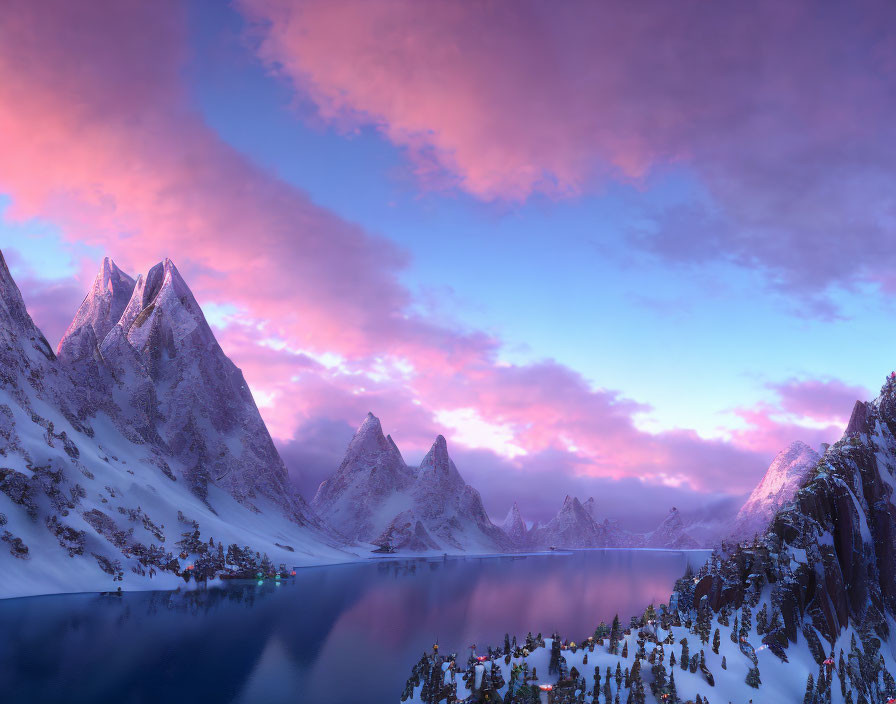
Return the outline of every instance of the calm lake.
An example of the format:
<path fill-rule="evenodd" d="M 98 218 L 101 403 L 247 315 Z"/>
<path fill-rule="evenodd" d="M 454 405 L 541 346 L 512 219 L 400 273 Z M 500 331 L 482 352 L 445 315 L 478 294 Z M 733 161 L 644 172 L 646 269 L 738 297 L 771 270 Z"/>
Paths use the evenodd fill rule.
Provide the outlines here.
<path fill-rule="evenodd" d="M 710 555 L 708 551 L 593 550 L 540 556 L 386 561 L 300 570 L 297 577 L 279 586 L 269 582 L 232 584 L 225 589 L 188 593 L 150 592 L 125 594 L 121 597 L 83 594 L 0 601 L 0 698 L 2 702 L 130 703 L 183 701 L 261 703 L 396 704 L 415 660 L 437 639 L 443 651 L 465 652 L 470 643 L 500 645 L 506 630 L 522 637 L 528 632 L 558 632 L 575 640 L 588 635 L 601 620 L 609 622 L 617 612 L 624 621 L 652 602 L 666 601 L 674 583 L 689 563 L 696 568 Z"/>

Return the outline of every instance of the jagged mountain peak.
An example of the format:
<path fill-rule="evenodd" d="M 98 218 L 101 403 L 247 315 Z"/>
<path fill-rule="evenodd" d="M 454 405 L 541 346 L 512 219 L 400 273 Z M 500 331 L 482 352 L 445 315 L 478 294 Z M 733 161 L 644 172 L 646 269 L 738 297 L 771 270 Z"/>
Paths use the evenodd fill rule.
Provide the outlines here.
<path fill-rule="evenodd" d="M 512 506 L 509 510 L 502 525 L 506 529 L 516 524 L 522 524 L 522 520 L 520 511 L 517 502 L 514 502 Z"/>
<path fill-rule="evenodd" d="M 182 474 L 195 494 L 205 500 L 211 483 L 226 489 L 236 500 L 250 504 L 268 499 L 275 501 L 299 522 L 316 522 L 289 484 L 285 467 L 274 446 L 242 374 L 222 350 L 192 292 L 170 258 L 160 262 L 134 281 L 107 257 L 61 346 L 71 369 L 86 380 L 93 391 L 86 401 L 95 410 L 111 402 L 120 410 L 112 415 L 132 426 L 141 437 L 177 459 L 183 466 Z"/>
<path fill-rule="evenodd" d="M 529 535 L 519 509 L 518 504 L 514 502 L 501 526 L 502 529 L 513 542 L 516 547 L 520 548 L 527 547 L 529 540 Z"/>
<path fill-rule="evenodd" d="M 776 455 L 762 479 L 747 499 L 737 514 L 734 532 L 734 537 L 738 539 L 748 539 L 755 533 L 764 531 L 774 515 L 783 505 L 791 500 L 820 458 L 819 454 L 804 442 L 795 441 Z"/>
<path fill-rule="evenodd" d="M 90 289 L 81 304 L 72 322 L 60 341 L 57 352 L 65 362 L 80 359 L 90 354 L 104 339 L 121 318 L 132 296 L 136 283 L 134 279 L 120 269 L 110 257 L 105 257 Z"/>
<path fill-rule="evenodd" d="M 511 548 L 506 535 L 489 521 L 477 491 L 465 484 L 449 455 L 445 438 L 439 435 L 417 470 L 408 468 L 391 436 L 384 436 L 379 419 L 369 412 L 349 444 L 344 460 L 333 476 L 322 482 L 312 502 L 313 507 L 347 537 L 353 540 L 391 544 L 398 549 L 411 550 L 441 549 L 464 550 L 472 546 L 478 549 L 501 550 Z"/>
<path fill-rule="evenodd" d="M 695 548 L 699 546 L 696 540 L 687 533 L 685 523 L 677 507 L 673 506 L 665 518 L 653 532 L 647 536 L 645 542 L 647 547 L 664 548 Z"/>
<path fill-rule="evenodd" d="M 446 440 L 442 434 L 438 435 L 431 448 L 422 461 L 420 465 L 421 474 L 432 472 L 442 475 L 449 475 L 457 472 L 453 462 L 449 455 Z"/>
<path fill-rule="evenodd" d="M 368 473 L 378 466 L 386 466 L 393 468 L 405 467 L 405 463 L 397 446 L 391 438 L 383 434 L 381 422 L 372 412 L 368 412 L 364 420 L 358 428 L 348 446 L 345 457 L 339 470 L 363 471 Z"/>
<path fill-rule="evenodd" d="M 592 518 L 595 518 L 596 502 L 594 497 L 589 497 L 582 505 Z"/>
<path fill-rule="evenodd" d="M 152 267 L 145 277 L 138 276 L 132 295 L 121 317 L 120 324 L 124 329 L 131 344 L 138 350 L 144 349 L 152 337 L 164 336 L 164 341 L 170 346 L 177 346 L 188 338 L 201 347 L 218 345 L 197 300 L 171 259 L 166 259 Z"/>

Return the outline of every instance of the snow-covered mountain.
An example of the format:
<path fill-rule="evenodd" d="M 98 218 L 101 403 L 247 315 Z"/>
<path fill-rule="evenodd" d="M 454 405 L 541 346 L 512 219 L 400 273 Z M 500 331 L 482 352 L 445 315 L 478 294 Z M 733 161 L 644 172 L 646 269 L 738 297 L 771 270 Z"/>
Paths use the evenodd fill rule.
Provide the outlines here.
<path fill-rule="evenodd" d="M 695 539 L 688 534 L 680 513 L 676 507 L 672 507 L 668 515 L 654 531 L 644 537 L 644 547 L 668 549 L 694 549 L 702 546 Z"/>
<path fill-rule="evenodd" d="M 803 442 L 796 441 L 777 454 L 762 479 L 747 499 L 736 516 L 732 538 L 738 541 L 751 539 L 754 535 L 762 533 L 767 529 L 771 520 L 781 507 L 792 500 L 798 489 L 820 459 L 819 454 Z"/>
<path fill-rule="evenodd" d="M 500 527 L 512 542 L 519 549 L 527 549 L 530 545 L 530 532 L 527 528 L 522 518 L 518 505 L 515 501 L 512 506 Z"/>
<path fill-rule="evenodd" d="M 560 548 L 579 548 L 612 547 L 617 546 L 616 536 L 608 532 L 607 527 L 596 522 L 593 516 L 593 499 L 589 499 L 584 506 L 578 498 L 567 495 L 558 513 L 547 523 L 533 530 L 531 538 L 532 544 L 541 548 L 555 547 Z"/>
<path fill-rule="evenodd" d="M 599 521 L 596 516 L 596 504 L 593 497 L 584 502 L 574 497 L 566 496 L 560 510 L 548 523 L 534 527 L 527 536 L 528 546 L 540 549 L 552 547 L 565 548 L 597 548 L 612 547 L 625 548 L 690 549 L 705 547 L 688 534 L 686 525 L 677 509 L 673 507 L 668 515 L 655 530 L 648 533 L 638 533 L 621 528 L 616 521 L 606 519 Z"/>
<path fill-rule="evenodd" d="M 278 563 L 301 564 L 352 559 L 289 486 L 286 472 L 241 375 L 219 347 L 189 289 L 168 260 L 134 282 L 107 260 L 55 355 L 29 316 L 21 296 L 0 254 L 0 541 L 0 596 L 115 588 L 166 588 L 184 583 L 180 575 L 187 563 L 223 567 L 226 557 L 208 544 L 248 546 Z"/>
<path fill-rule="evenodd" d="M 411 508 L 412 501 L 408 491 L 414 481 L 414 470 L 407 466 L 391 437 L 383 434 L 380 420 L 369 412 L 348 446 L 344 459 L 332 477 L 322 482 L 312 502 L 313 508 L 350 540 L 371 540 L 381 533 L 386 524 L 398 514 Z"/>
<path fill-rule="evenodd" d="M 418 551 L 434 550 L 447 551 L 497 552 L 511 550 L 514 546 L 501 529 L 492 524 L 483 507 L 479 493 L 465 483 L 448 453 L 446 440 L 440 434 L 418 468 L 408 468 L 392 438 L 384 435 L 379 420 L 370 412 L 350 442 L 343 462 L 333 476 L 322 483 L 312 502 L 313 508 L 338 531 L 350 540 L 389 545 L 401 550 Z"/>

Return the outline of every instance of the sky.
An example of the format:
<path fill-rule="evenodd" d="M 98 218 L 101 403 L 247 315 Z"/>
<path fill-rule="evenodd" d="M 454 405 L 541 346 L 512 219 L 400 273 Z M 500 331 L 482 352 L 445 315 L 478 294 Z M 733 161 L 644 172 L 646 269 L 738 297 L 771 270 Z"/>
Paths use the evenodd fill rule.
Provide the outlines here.
<path fill-rule="evenodd" d="M 526 520 L 549 519 L 567 494 L 596 497 L 598 515 L 645 527 L 676 505 L 686 511 L 733 504 L 753 488 L 776 453 L 795 439 L 817 446 L 839 438 L 856 399 L 870 399 L 893 366 L 893 321 L 896 136 L 896 7 L 887 2 L 607 2 L 350 0 L 8 1 L 0 21 L 0 243 L 33 316 L 54 345 L 60 339 L 106 255 L 133 276 L 170 256 L 191 285 L 224 349 L 242 369 L 292 476 L 307 497 L 335 467 L 368 409 L 378 416 L 409 462 L 416 464 L 441 432 L 464 478 L 482 491 L 486 509 L 499 519 L 516 499 Z"/>

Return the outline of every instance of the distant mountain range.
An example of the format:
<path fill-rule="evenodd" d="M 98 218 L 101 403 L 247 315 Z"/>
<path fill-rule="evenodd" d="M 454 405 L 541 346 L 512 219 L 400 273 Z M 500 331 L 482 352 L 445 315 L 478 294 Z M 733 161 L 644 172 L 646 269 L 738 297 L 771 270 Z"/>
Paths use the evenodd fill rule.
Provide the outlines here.
<path fill-rule="evenodd" d="M 528 527 L 515 503 L 501 527 L 490 521 L 478 492 L 463 480 L 440 434 L 418 467 L 410 467 L 373 413 L 365 417 L 334 474 L 321 484 L 310 505 L 295 490 L 241 373 L 220 347 L 189 287 L 169 259 L 134 280 L 107 258 L 55 353 L 29 316 L 22 297 L 0 253 L 0 541 L 0 596 L 103 589 L 123 583 L 130 588 L 165 588 L 179 584 L 191 567 L 207 575 L 250 569 L 247 565 L 298 565 L 351 560 L 370 555 L 375 546 L 394 551 L 480 554 L 561 548 L 640 547 L 684 549 L 710 546 L 726 535 L 745 539 L 763 530 L 778 509 L 790 501 L 819 458 L 809 447 L 797 442 L 778 456 L 739 514 L 707 524 L 688 524 L 674 507 L 656 529 L 644 535 L 623 530 L 614 521 L 598 519 L 596 502 L 568 496 L 549 522 Z"/>

